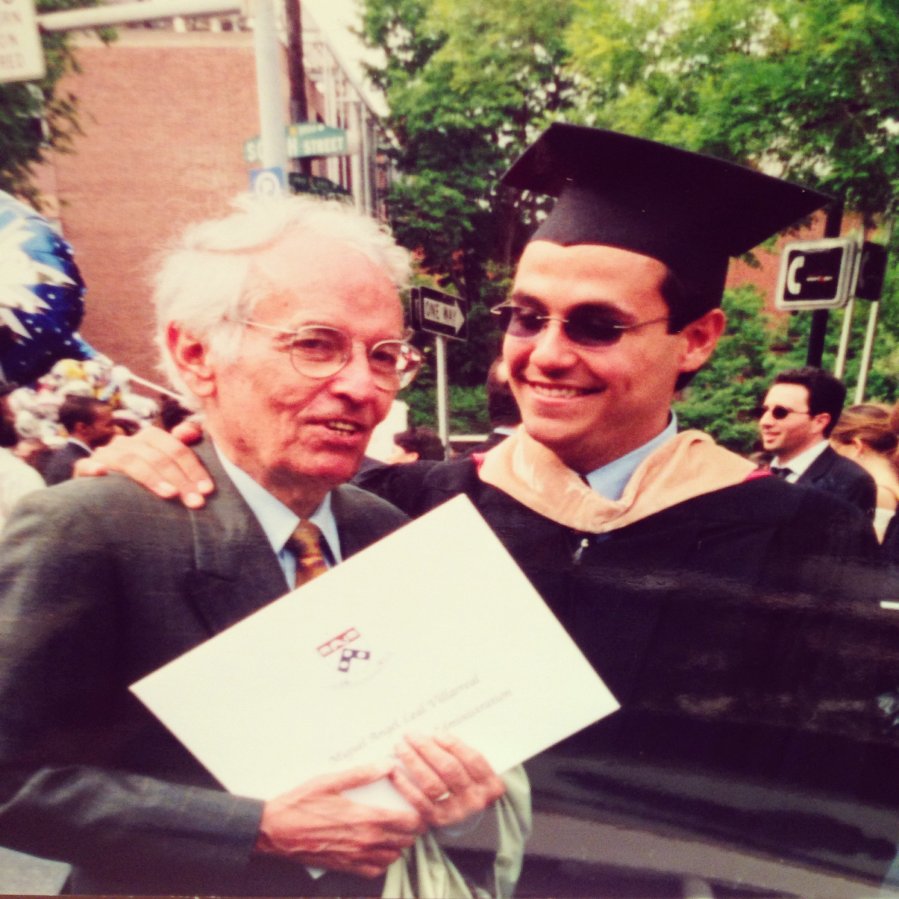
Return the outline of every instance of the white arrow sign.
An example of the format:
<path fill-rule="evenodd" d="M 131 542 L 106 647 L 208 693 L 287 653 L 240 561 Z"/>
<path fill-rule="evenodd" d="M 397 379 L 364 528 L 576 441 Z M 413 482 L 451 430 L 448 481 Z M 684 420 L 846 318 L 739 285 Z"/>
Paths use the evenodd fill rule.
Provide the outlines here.
<path fill-rule="evenodd" d="M 423 300 L 423 318 L 427 321 L 452 327 L 457 335 L 465 323 L 465 316 L 460 308 L 456 304 L 451 305 L 425 296 Z"/>
<path fill-rule="evenodd" d="M 458 297 L 430 287 L 424 286 L 412 288 L 412 300 L 413 326 L 420 330 L 455 340 L 467 340 L 467 309 L 465 301 Z"/>

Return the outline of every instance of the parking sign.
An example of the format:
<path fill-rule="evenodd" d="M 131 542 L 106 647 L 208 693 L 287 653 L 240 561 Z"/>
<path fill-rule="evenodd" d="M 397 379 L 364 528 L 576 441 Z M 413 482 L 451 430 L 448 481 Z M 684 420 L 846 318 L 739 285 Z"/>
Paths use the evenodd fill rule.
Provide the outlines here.
<path fill-rule="evenodd" d="M 782 255 L 775 305 L 780 310 L 839 308 L 844 305 L 851 294 L 856 254 L 856 242 L 850 238 L 829 238 L 820 240 L 791 242 L 785 246 Z"/>

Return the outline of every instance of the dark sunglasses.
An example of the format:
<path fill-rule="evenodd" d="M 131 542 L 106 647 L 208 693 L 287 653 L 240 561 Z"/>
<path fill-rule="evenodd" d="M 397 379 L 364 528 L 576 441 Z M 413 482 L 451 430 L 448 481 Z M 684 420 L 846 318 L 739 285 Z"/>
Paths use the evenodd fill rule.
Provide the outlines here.
<path fill-rule="evenodd" d="M 588 304 L 575 307 L 566 318 L 547 314 L 525 306 L 520 306 L 510 302 L 504 302 L 489 311 L 499 319 L 500 326 L 507 336 L 522 339 L 534 339 L 543 331 L 549 321 L 560 321 L 566 338 L 576 344 L 587 347 L 606 347 L 617 343 L 626 332 L 649 325 L 669 321 L 668 316 L 630 324 L 623 324 L 610 320 L 608 311 L 603 308 Z"/>
<path fill-rule="evenodd" d="M 812 415 L 807 411 L 793 410 L 780 405 L 769 406 L 763 405 L 758 410 L 757 417 L 760 418 L 769 412 L 775 420 L 782 420 L 791 414 L 795 414 Z"/>

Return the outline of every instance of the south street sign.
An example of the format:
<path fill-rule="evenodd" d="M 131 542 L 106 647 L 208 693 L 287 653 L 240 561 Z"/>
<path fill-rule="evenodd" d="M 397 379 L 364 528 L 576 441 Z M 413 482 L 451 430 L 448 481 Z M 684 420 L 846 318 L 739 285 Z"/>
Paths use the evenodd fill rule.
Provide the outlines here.
<path fill-rule="evenodd" d="M 775 297 L 775 308 L 782 310 L 839 308 L 846 303 L 853 289 L 857 243 L 851 238 L 826 238 L 818 240 L 791 242 L 785 246 L 782 255 L 777 291 Z"/>
<path fill-rule="evenodd" d="M 287 156 L 292 159 L 301 158 L 335 156 L 349 154 L 349 144 L 346 130 L 317 123 L 305 122 L 290 124 L 285 130 L 285 137 L 287 145 Z M 245 141 L 243 149 L 245 161 L 252 163 L 260 162 L 260 139 L 258 136 Z"/>
<path fill-rule="evenodd" d="M 468 340 L 466 309 L 465 301 L 450 294 L 428 287 L 416 287 L 411 290 L 413 328 L 450 339 Z"/>

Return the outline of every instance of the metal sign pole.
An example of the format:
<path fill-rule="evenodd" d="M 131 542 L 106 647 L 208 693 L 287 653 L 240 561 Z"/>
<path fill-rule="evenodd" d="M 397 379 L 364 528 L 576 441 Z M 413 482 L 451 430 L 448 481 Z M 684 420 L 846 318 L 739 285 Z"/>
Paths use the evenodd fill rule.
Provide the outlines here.
<path fill-rule="evenodd" d="M 467 340 L 466 303 L 458 297 L 427 286 L 412 287 L 410 294 L 412 324 L 415 329 L 434 335 L 435 343 L 437 424 L 439 437 L 445 449 L 449 450 L 449 399 L 446 348 L 446 339 Z"/>
<path fill-rule="evenodd" d="M 834 367 L 834 376 L 839 379 L 843 378 L 848 350 L 848 346 L 851 334 L 851 328 L 854 309 L 854 297 L 850 297 L 846 304 L 845 308 L 840 341 Z"/>
<path fill-rule="evenodd" d="M 871 361 L 876 333 L 879 310 L 879 298 L 881 294 L 883 276 L 886 268 L 886 248 L 889 244 L 892 233 L 892 221 L 886 223 L 879 279 L 875 276 L 876 286 L 866 281 L 865 286 L 857 288 L 859 295 L 872 300 L 862 358 L 860 362 L 859 379 L 856 388 L 855 403 L 863 402 Z M 860 270 L 864 267 L 860 260 Z"/>
<path fill-rule="evenodd" d="M 278 169 L 283 173 L 287 170 L 287 155 L 285 135 L 284 100 L 281 78 L 281 55 L 272 0 L 254 0 L 252 7 L 254 19 L 253 26 L 260 124 L 260 155 L 263 168 Z"/>
<path fill-rule="evenodd" d="M 860 366 L 854 402 L 858 404 L 863 402 L 866 388 L 867 378 L 870 367 L 873 350 L 874 341 L 876 333 L 879 307 L 879 302 L 875 301 L 871 303 L 865 340 Z"/>
<path fill-rule="evenodd" d="M 449 446 L 448 397 L 448 388 L 446 354 L 446 339 L 441 336 L 435 336 L 436 365 L 437 379 L 436 389 L 437 397 L 437 412 L 438 434 L 445 448 Z"/>
<path fill-rule="evenodd" d="M 821 367 L 829 315 L 829 309 L 816 309 L 813 313 L 807 353 L 807 366 Z M 831 204 L 827 211 L 824 237 L 838 237 L 841 229 L 843 214 L 843 202 L 839 200 Z"/>

